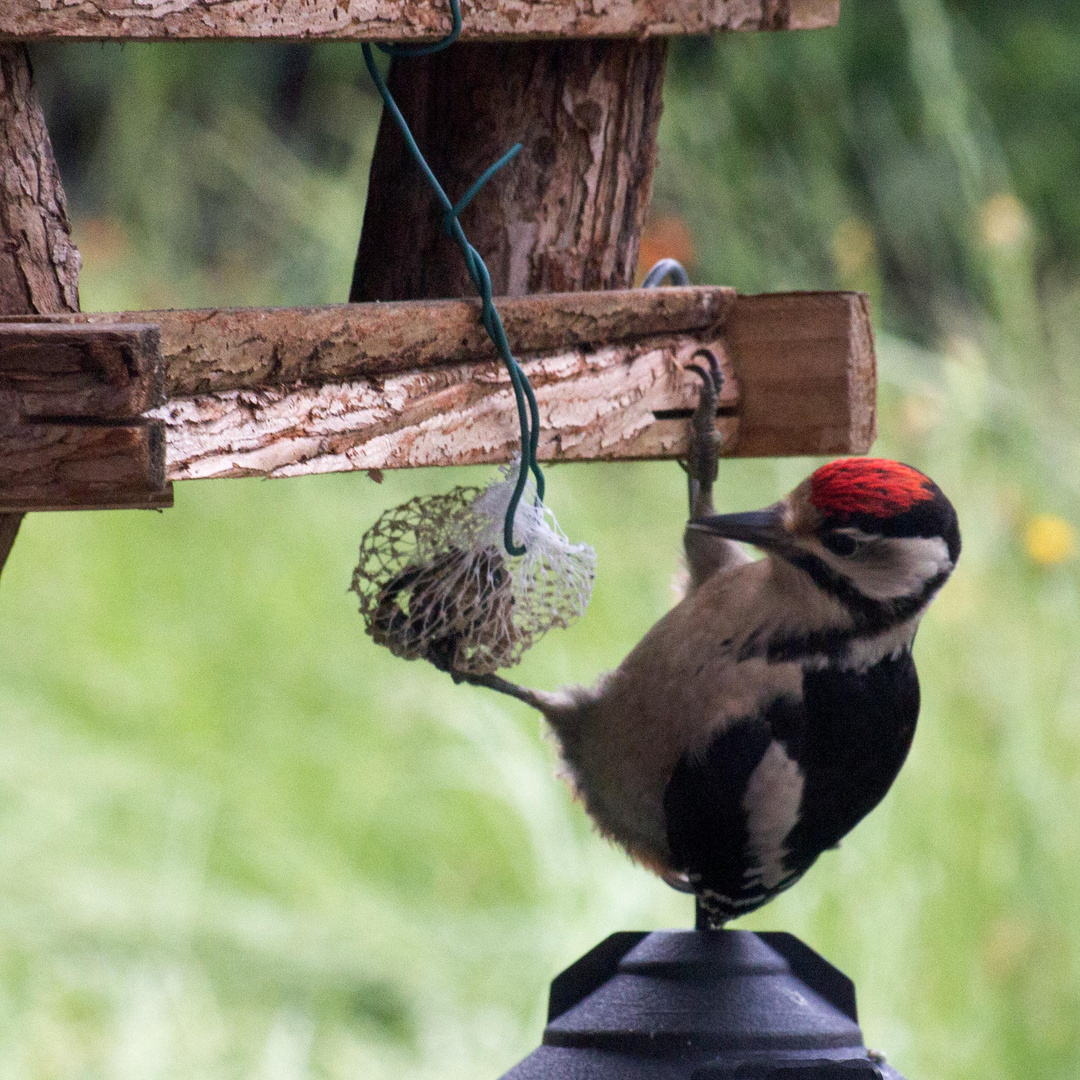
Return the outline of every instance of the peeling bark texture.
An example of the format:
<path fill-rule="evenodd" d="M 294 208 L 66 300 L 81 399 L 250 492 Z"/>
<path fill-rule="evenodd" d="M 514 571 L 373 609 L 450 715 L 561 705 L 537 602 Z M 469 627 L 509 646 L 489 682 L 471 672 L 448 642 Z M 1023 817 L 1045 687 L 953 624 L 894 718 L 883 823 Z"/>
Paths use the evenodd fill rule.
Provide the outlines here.
<path fill-rule="evenodd" d="M 71 240 L 66 201 L 41 108 L 34 88 L 31 68 L 25 45 L 0 45 L 0 315 L 45 314 L 78 310 L 79 253 Z M 21 514 L 0 514 L 0 573 L 13 544 L 21 519 Z"/>
<path fill-rule="evenodd" d="M 235 389 L 256 390 L 312 386 L 442 365 L 498 359 L 497 352 L 480 323 L 478 300 L 458 301 L 418 301 L 309 308 L 179 310 L 83 314 L 77 320 L 102 327 L 123 322 L 155 324 L 159 329 L 169 397 L 184 397 Z M 504 325 L 520 355 L 537 355 L 577 347 L 609 344 L 721 327 L 735 301 L 735 290 L 722 287 L 687 287 L 553 295 L 508 299 L 499 306 Z M 0 323 L 0 344 L 5 331 Z"/>
<path fill-rule="evenodd" d="M 491 180 L 461 215 L 463 230 L 487 263 L 496 296 L 618 288 L 632 285 L 642 224 L 651 194 L 667 42 L 657 41 L 577 41 L 461 45 L 428 58 L 393 60 L 388 84 L 428 161 L 452 201 L 460 198 L 477 177 L 517 141 L 524 150 Z M 475 296 L 460 251 L 444 231 L 440 207 L 390 117 L 384 114 L 375 150 L 363 227 L 350 295 L 352 301 Z"/>
<path fill-rule="evenodd" d="M 262 391 L 237 391 L 173 400 L 159 411 L 168 431 L 168 477 L 173 480 L 252 476 L 285 477 L 324 472 L 508 462 L 518 450 L 516 411 L 508 374 L 500 362 L 490 361 L 432 368 L 315 387 Z M 541 417 L 539 459 L 549 461 L 683 458 L 688 448 L 689 416 L 697 400 L 701 380 L 686 368 L 702 344 L 711 345 L 726 369 L 716 433 L 724 446 L 737 445 L 738 417 L 727 414 L 738 407 L 738 384 L 719 340 L 683 335 L 642 343 L 566 352 L 521 361 L 536 394 Z"/>
<path fill-rule="evenodd" d="M 314 472 L 509 461 L 517 447 L 516 413 L 505 371 L 477 323 L 477 301 L 415 301 L 315 308 L 93 313 L 0 327 L 0 375 L 4 362 L 4 336 L 15 346 L 8 363 L 17 362 L 30 339 L 57 356 L 56 367 L 80 379 L 49 392 L 86 395 L 85 364 L 71 365 L 70 345 L 98 340 L 97 366 L 107 368 L 108 343 L 154 327 L 159 331 L 168 403 L 154 414 L 168 429 L 167 473 L 171 479 L 259 475 L 294 476 Z M 542 423 L 540 453 L 546 461 L 684 457 L 689 419 L 700 385 L 680 372 L 698 346 L 710 345 L 725 365 L 726 379 L 717 425 L 727 455 L 780 456 L 865 453 L 873 442 L 876 381 L 874 345 L 866 297 L 855 293 L 799 293 L 738 296 L 730 288 L 696 287 L 567 294 L 508 299 L 500 306 L 539 399 Z M 42 402 L 45 389 L 28 382 L 29 397 Z"/>
<path fill-rule="evenodd" d="M 3 0 L 0 4 L 0 40 L 69 38 L 123 40 L 229 39 L 296 41 L 339 39 L 433 41 L 446 35 L 450 22 L 446 0 L 145 0 Z M 808 29 L 836 25 L 840 0 L 606 0 L 601 4 L 586 0 L 463 0 L 463 41 L 671 36 L 737 30 Z"/>

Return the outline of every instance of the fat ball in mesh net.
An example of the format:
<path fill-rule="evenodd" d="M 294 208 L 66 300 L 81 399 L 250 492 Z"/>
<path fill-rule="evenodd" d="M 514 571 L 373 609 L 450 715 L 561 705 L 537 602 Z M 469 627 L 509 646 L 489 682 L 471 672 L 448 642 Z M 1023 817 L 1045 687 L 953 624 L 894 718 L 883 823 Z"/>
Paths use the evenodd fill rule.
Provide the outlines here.
<path fill-rule="evenodd" d="M 485 488 L 458 487 L 445 494 L 417 497 L 384 513 L 362 537 L 359 562 L 353 574 L 351 589 L 358 595 L 367 633 L 398 656 L 407 659 L 424 658 L 440 669 L 462 675 L 486 675 L 518 663 L 526 650 L 553 626 L 565 627 L 587 609 L 595 576 L 596 554 L 587 544 L 571 544 L 547 507 L 535 504 L 535 488 L 530 480 L 514 517 L 514 536 L 526 550 L 522 556 L 509 555 L 503 545 L 503 525 L 517 476 L 517 463 L 505 468 L 500 478 Z"/>

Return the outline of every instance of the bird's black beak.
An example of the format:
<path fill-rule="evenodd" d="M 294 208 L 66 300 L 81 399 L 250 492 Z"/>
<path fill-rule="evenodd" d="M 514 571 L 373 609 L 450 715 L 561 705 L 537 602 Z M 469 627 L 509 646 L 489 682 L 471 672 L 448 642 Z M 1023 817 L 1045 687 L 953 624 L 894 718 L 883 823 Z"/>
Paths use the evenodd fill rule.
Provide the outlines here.
<path fill-rule="evenodd" d="M 737 541 L 749 543 L 764 550 L 776 550 L 790 545 L 790 534 L 784 526 L 784 517 L 782 508 L 780 504 L 763 510 L 713 516 L 688 522 L 687 528 L 708 533 Z"/>

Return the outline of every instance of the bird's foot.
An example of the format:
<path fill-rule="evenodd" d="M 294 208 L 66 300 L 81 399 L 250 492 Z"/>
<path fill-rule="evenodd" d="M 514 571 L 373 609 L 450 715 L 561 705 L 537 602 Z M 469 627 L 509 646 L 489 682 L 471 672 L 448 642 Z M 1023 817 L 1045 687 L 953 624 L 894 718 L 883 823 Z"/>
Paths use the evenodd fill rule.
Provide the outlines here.
<path fill-rule="evenodd" d="M 725 928 L 725 924 L 732 919 L 732 913 L 716 903 L 713 897 L 698 891 L 695 897 L 695 930 L 721 930 Z"/>
<path fill-rule="evenodd" d="M 720 442 L 716 429 L 716 418 L 720 391 L 723 384 L 723 375 L 719 361 L 711 350 L 702 348 L 694 354 L 693 359 L 703 358 L 708 366 L 692 363 L 687 368 L 698 374 L 702 381 L 698 403 L 691 418 L 690 447 L 685 469 L 688 475 L 689 515 L 692 520 L 713 514 L 712 489 L 717 477 Z"/>
<path fill-rule="evenodd" d="M 543 692 L 538 692 L 511 682 L 493 673 L 489 674 L 476 674 L 464 672 L 451 668 L 447 668 L 455 684 L 464 683 L 493 690 L 499 693 L 515 698 L 543 711 Z"/>

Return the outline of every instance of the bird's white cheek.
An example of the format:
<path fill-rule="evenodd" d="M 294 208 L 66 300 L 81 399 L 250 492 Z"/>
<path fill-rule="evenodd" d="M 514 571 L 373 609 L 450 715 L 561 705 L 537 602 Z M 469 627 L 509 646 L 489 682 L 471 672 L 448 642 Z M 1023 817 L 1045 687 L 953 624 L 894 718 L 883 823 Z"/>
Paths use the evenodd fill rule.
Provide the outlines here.
<path fill-rule="evenodd" d="M 950 567 L 951 563 L 946 542 L 941 537 L 896 539 L 887 541 L 887 555 L 865 563 L 850 561 L 841 570 L 856 586 L 863 595 L 875 600 L 890 600 L 918 594 L 928 582 Z"/>

